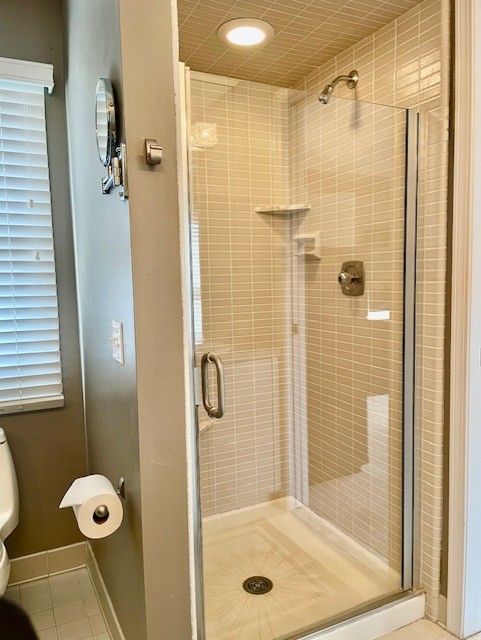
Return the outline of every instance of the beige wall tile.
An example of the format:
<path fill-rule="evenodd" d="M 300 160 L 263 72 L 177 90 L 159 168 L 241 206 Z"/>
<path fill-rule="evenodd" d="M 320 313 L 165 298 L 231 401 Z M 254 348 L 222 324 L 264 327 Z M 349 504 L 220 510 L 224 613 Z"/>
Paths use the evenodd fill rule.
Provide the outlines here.
<path fill-rule="evenodd" d="M 287 248 L 286 226 L 278 221 L 253 213 L 256 206 L 288 203 L 287 141 L 287 90 L 249 82 L 214 84 L 206 77 L 192 80 L 192 126 L 198 122 L 216 123 L 218 142 L 214 147 L 193 149 L 194 223 L 200 229 L 198 250 L 202 288 L 200 293 L 202 326 L 197 333 L 197 349 L 199 354 L 213 349 L 223 358 L 226 374 L 227 415 L 201 436 L 201 490 L 204 515 L 239 508 L 285 495 L 288 487 L 287 450 L 288 444 L 286 370 L 286 343 L 285 255 Z"/>
<path fill-rule="evenodd" d="M 325 244 L 322 269 L 331 274 L 328 280 L 313 272 L 306 280 L 306 305 L 307 329 L 307 391 L 305 395 L 309 437 L 309 501 L 312 508 L 395 564 L 399 562 L 400 472 L 399 462 L 401 421 L 400 390 L 402 319 L 402 244 L 397 241 L 402 235 L 396 221 L 403 217 L 403 204 L 392 191 L 394 185 L 402 193 L 402 149 L 395 150 L 396 128 L 403 136 L 403 124 L 377 118 L 365 139 L 349 151 L 350 142 L 343 133 L 347 126 L 339 100 L 330 105 L 331 114 L 314 108 L 316 94 L 335 75 L 357 67 L 361 79 L 355 96 L 361 100 L 421 109 L 420 200 L 418 235 L 417 352 L 417 400 L 418 510 L 416 539 L 420 540 L 417 561 L 417 580 L 427 588 L 429 614 L 436 619 L 439 582 L 439 550 L 441 535 L 443 392 L 443 345 L 445 296 L 448 81 L 449 66 L 448 3 L 443 0 L 427 0 L 308 76 L 297 86 L 302 92 L 290 102 L 291 177 L 296 199 L 312 201 L 313 207 L 300 229 L 321 228 Z M 333 276 L 347 250 L 364 260 L 376 290 L 369 291 L 371 304 L 391 310 L 390 330 L 371 329 L 354 305 L 350 309 L 337 295 Z M 389 442 L 374 438 L 376 448 L 367 450 L 376 462 L 371 477 L 377 481 L 363 484 L 366 467 L 359 474 L 343 475 L 363 458 L 353 453 L 353 448 L 362 448 L 367 416 L 361 394 L 373 393 L 390 395 Z M 351 371 L 363 379 L 354 390 L 351 407 L 346 406 L 341 380 L 353 381 Z M 392 175 L 386 175 L 385 164 L 395 155 L 400 162 L 394 163 Z M 352 92 L 342 86 L 336 97 L 352 98 Z M 381 341 L 386 355 L 377 351 L 372 343 Z M 358 342 L 365 336 L 369 342 L 359 351 Z M 322 157 L 317 140 L 313 141 L 313 132 L 322 142 Z M 327 310 L 318 308 L 319 294 Z M 372 175 L 384 174 L 372 184 Z M 317 314 L 316 333 L 311 329 Z"/>
<path fill-rule="evenodd" d="M 86 562 L 87 544 L 83 542 L 78 544 L 53 550 L 47 551 L 48 572 L 50 575 L 78 567 L 85 566 Z"/>
<path fill-rule="evenodd" d="M 46 576 L 48 573 L 47 552 L 42 552 L 30 555 L 11 560 L 10 584 L 13 584 Z"/>
<path fill-rule="evenodd" d="M 418 225 L 416 387 L 417 434 L 416 563 L 417 582 L 427 588 L 428 614 L 437 618 L 441 529 L 443 411 L 443 363 L 447 197 L 447 140 L 449 51 L 448 0 L 425 0 L 402 16 L 308 74 L 291 91 L 245 81 L 218 83 L 196 77 L 192 83 L 192 122 L 216 122 L 219 142 L 213 147 L 194 150 L 194 224 L 199 226 L 199 261 L 201 280 L 202 321 L 197 327 L 198 352 L 214 349 L 225 361 L 227 381 L 227 416 L 201 435 L 201 490 L 204 515 L 239 508 L 289 493 L 398 569 L 401 563 L 402 465 L 402 385 L 404 170 L 405 117 L 402 108 L 415 107 L 421 111 L 421 139 Z M 356 300 L 340 295 L 336 277 L 344 259 L 363 259 L 368 277 L 366 295 Z M 329 107 L 319 107 L 317 95 L 327 81 L 356 67 L 362 77 L 355 94 L 358 101 L 353 121 L 353 92 L 340 85 Z M 290 252 L 293 234 L 321 231 L 323 261 L 299 260 Z M 287 202 L 310 202 L 311 212 L 289 221 L 253 214 L 255 206 Z M 388 310 L 389 320 L 373 321 L 368 313 Z M 290 324 L 297 324 L 297 336 L 291 339 Z"/>

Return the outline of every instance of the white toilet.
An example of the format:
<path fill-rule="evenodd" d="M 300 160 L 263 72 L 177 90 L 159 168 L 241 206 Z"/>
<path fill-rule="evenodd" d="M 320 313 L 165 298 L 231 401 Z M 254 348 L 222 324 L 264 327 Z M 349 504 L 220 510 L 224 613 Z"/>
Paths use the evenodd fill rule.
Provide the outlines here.
<path fill-rule="evenodd" d="M 10 562 L 3 542 L 17 526 L 19 519 L 19 503 L 17 479 L 12 457 L 4 430 L 0 427 L 0 596 L 4 594 L 6 588 L 8 583 L 10 571 Z"/>

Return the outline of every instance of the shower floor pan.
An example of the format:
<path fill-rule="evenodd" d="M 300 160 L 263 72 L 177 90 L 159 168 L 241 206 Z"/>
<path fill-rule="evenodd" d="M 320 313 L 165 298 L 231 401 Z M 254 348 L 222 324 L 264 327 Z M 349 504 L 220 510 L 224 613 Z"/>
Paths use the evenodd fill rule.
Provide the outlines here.
<path fill-rule="evenodd" d="M 400 576 L 355 543 L 351 545 L 331 531 L 322 531 L 318 518 L 304 506 L 296 506 L 290 497 L 236 511 L 204 518 L 203 527 L 205 611 L 206 634 L 207 640 L 273 640 L 293 634 L 303 628 L 315 625 L 369 601 L 399 590 Z M 264 577 L 272 582 L 272 589 L 265 593 L 248 593 L 242 585 L 251 577 Z"/>

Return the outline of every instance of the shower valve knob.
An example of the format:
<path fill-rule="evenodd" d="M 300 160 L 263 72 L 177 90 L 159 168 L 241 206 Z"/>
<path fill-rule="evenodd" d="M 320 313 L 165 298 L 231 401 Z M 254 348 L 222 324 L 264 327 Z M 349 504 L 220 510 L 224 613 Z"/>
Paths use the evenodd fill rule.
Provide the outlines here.
<path fill-rule="evenodd" d="M 343 271 L 339 273 L 338 277 L 338 281 L 341 286 L 343 286 L 358 282 L 359 279 L 357 275 L 347 272 Z"/>
<path fill-rule="evenodd" d="M 344 295 L 351 296 L 361 296 L 364 292 L 364 266 L 362 261 L 353 260 L 342 263 L 341 271 L 338 275 L 338 282 Z"/>

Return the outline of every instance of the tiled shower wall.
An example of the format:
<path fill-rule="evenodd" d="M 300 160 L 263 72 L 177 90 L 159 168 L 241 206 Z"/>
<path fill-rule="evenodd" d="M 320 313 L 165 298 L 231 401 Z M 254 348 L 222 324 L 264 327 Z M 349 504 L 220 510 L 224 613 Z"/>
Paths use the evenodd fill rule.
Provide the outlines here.
<path fill-rule="evenodd" d="M 203 418 L 200 446 L 203 515 L 235 509 L 283 495 L 290 490 L 326 518 L 399 568 L 401 497 L 401 250 L 401 204 L 404 120 L 394 109 L 369 108 L 356 114 L 368 129 L 357 131 L 355 148 L 350 138 L 352 106 L 343 104 L 339 97 L 404 108 L 418 107 L 421 114 L 421 136 L 418 237 L 416 416 L 417 481 L 416 562 L 417 583 L 427 588 L 428 614 L 437 618 L 441 531 L 443 413 L 443 348 L 446 256 L 449 20 L 447 0 L 428 0 L 306 77 L 296 92 L 244 81 L 197 74 L 192 82 L 192 122 L 199 137 L 205 124 L 217 124 L 217 144 L 194 149 L 194 230 L 198 230 L 199 261 L 202 277 L 196 300 L 203 309 L 196 327 L 198 353 L 214 350 L 225 359 L 227 386 L 227 416 L 212 427 Z M 364 259 L 372 286 L 360 302 L 342 297 L 335 281 L 342 257 Z M 322 261 L 291 262 L 292 234 L 321 230 Z M 354 68 L 359 71 L 361 80 L 355 94 L 340 85 L 330 106 L 318 105 L 316 95 L 327 81 Z M 254 214 L 255 206 L 304 201 L 314 205 L 309 215 L 290 220 Z M 302 308 L 307 324 L 296 329 L 304 340 L 303 362 L 294 361 L 295 380 L 290 379 L 291 307 L 297 322 Z M 296 266 L 294 285 L 301 275 L 306 286 L 290 300 L 290 266 Z M 296 388 L 293 433 L 289 434 L 291 384 Z M 292 435 L 296 446 L 294 466 L 288 465 L 288 441 Z M 367 312 L 389 311 L 391 319 L 373 321 Z M 382 175 L 366 187 L 365 176 Z M 385 203 L 382 191 L 392 194 Z M 362 202 L 363 192 L 372 201 Z M 349 386 L 361 392 L 349 394 Z"/>
<path fill-rule="evenodd" d="M 346 110 L 340 101 L 314 109 L 315 96 L 330 79 L 356 68 L 361 76 L 355 98 L 371 103 L 420 108 L 421 133 L 418 229 L 417 300 L 416 442 L 418 483 L 416 535 L 418 555 L 416 562 L 417 579 L 427 590 L 429 615 L 437 619 L 441 530 L 443 409 L 443 349 L 446 255 L 448 90 L 449 56 L 449 8 L 446 0 L 427 0 L 308 76 L 299 87 L 305 97 L 293 99 L 290 117 L 292 136 L 290 152 L 296 199 L 311 201 L 314 207 L 301 226 L 322 228 L 325 258 L 319 267 L 328 279 L 309 277 L 315 266 L 306 266 L 306 300 L 321 298 L 327 309 L 310 310 L 306 349 L 308 355 L 306 411 L 308 418 L 309 457 L 308 496 L 310 506 L 327 519 L 397 565 L 396 551 L 399 547 L 400 485 L 400 399 L 397 387 L 400 382 L 400 256 L 393 240 L 399 221 L 394 208 L 387 210 L 381 194 L 374 193 L 366 208 L 355 182 L 362 174 L 383 175 L 396 184 L 399 176 L 391 174 L 393 129 L 384 127 L 376 115 L 371 130 L 388 144 L 380 154 L 367 153 L 364 168 L 357 164 L 358 159 L 346 134 Z M 362 233 L 367 211 L 375 228 L 367 243 L 378 247 L 377 264 L 368 264 L 367 275 L 387 297 L 376 300 L 368 296 L 360 304 L 341 299 L 334 280 L 342 259 L 363 259 L 366 235 Z M 375 310 L 391 310 L 391 321 L 366 321 L 367 306 Z M 313 132 L 332 116 L 334 135 Z M 353 99 L 353 91 L 339 86 L 335 96 Z M 371 407 L 372 417 L 369 421 L 369 394 L 378 395 L 378 407 Z M 376 465 L 369 470 L 370 457 L 382 453 Z M 364 121 L 351 122 L 354 138 L 356 128 Z M 382 404 L 382 396 L 389 396 L 389 408 Z M 329 249 L 334 239 L 338 254 Z M 396 543 L 391 549 L 385 535 Z M 388 495 L 393 502 L 386 511 Z M 366 346 L 366 336 L 373 341 Z M 382 518 L 376 512 L 380 505 Z"/>
<path fill-rule="evenodd" d="M 196 347 L 198 355 L 213 350 L 223 359 L 226 382 L 226 412 L 223 419 L 210 424 L 206 416 L 201 419 L 200 450 L 201 497 L 204 515 L 236 509 L 285 495 L 288 487 L 288 387 L 286 377 L 287 339 L 286 328 L 286 260 L 288 256 L 288 227 L 274 216 L 255 214 L 255 207 L 288 202 L 287 89 L 202 74 L 191 74 L 191 126 L 192 130 L 194 265 L 200 267 L 201 280 L 196 279 Z"/>
<path fill-rule="evenodd" d="M 299 437 L 302 452 L 296 452 L 295 462 L 303 477 L 301 486 L 296 486 L 295 496 L 330 523 L 381 557 L 398 573 L 401 569 L 402 497 L 402 420 L 404 233 L 405 212 L 404 201 L 406 116 L 405 110 L 335 98 L 327 106 L 320 106 L 317 99 L 318 90 L 308 87 L 306 93 L 294 97 L 290 119 L 293 200 L 311 203 L 311 209 L 306 215 L 293 221 L 294 234 L 319 233 L 321 258 L 299 257 L 293 277 L 293 291 L 303 293 L 294 297 L 294 314 L 303 345 L 294 348 L 294 395 L 297 408 L 294 412 L 294 431 Z M 362 260 L 365 273 L 365 291 L 361 297 L 344 296 L 336 278 L 347 260 Z"/>

